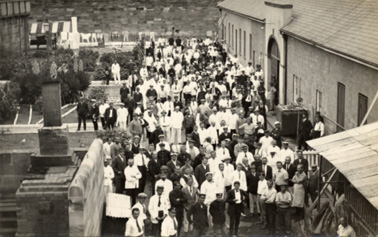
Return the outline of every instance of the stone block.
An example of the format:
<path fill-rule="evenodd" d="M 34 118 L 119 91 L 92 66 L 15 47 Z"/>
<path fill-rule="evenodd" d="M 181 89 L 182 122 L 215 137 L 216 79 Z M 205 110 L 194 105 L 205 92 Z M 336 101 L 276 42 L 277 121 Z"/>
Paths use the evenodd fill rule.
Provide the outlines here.
<path fill-rule="evenodd" d="M 42 155 L 48 155 L 67 154 L 69 145 L 68 132 L 68 128 L 67 124 L 59 127 L 44 127 L 38 130 L 40 153 Z"/>

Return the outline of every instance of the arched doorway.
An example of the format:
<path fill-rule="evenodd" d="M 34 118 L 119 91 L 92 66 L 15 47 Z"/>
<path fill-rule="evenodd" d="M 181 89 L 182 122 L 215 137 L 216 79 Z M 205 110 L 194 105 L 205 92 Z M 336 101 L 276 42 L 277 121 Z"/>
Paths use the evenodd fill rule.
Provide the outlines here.
<path fill-rule="evenodd" d="M 279 79 L 280 63 L 280 54 L 277 42 L 274 38 L 270 38 L 269 42 L 268 43 L 268 66 L 269 64 L 268 72 L 267 76 L 268 76 L 269 87 L 270 89 L 273 85 L 276 90 L 274 102 L 274 105 L 278 105 L 279 101 L 279 85 L 280 77 Z"/>

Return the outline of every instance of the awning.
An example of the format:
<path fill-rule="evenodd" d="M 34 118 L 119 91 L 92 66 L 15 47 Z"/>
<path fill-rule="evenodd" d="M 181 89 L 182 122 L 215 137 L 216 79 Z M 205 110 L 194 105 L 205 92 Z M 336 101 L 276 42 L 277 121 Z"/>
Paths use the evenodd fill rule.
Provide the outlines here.
<path fill-rule="evenodd" d="M 51 33 L 70 32 L 72 31 L 71 21 L 59 21 L 58 22 L 54 22 L 50 23 L 51 31 Z M 43 25 L 45 23 L 41 22 L 36 22 L 38 23 L 32 23 L 30 29 L 30 34 L 43 34 L 45 33 Z"/>
<path fill-rule="evenodd" d="M 368 201 L 378 210 L 378 127 L 378 122 L 376 122 L 352 129 L 332 135 L 306 142 L 326 159 L 331 162 Z"/>

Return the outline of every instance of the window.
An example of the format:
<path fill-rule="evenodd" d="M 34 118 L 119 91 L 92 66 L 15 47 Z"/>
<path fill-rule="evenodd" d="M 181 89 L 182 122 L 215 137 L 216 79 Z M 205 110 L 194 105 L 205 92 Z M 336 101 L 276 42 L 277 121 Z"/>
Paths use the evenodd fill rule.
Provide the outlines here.
<path fill-rule="evenodd" d="M 223 39 L 226 43 L 227 37 L 226 38 L 227 35 L 227 28 L 228 27 L 224 26 L 224 34 Z"/>
<path fill-rule="evenodd" d="M 243 40 L 243 54 L 245 60 L 246 58 L 246 31 L 244 31 Z"/>
<path fill-rule="evenodd" d="M 345 85 L 341 83 L 338 83 L 337 98 L 337 131 L 342 131 L 344 130 L 345 118 Z"/>
<path fill-rule="evenodd" d="M 301 95 L 301 78 L 297 77 L 299 76 L 293 75 L 293 102 L 296 102 L 297 98 L 299 98 Z"/>
<path fill-rule="evenodd" d="M 235 54 L 237 57 L 238 46 L 237 48 L 238 44 L 238 31 L 239 30 L 235 29 Z"/>
<path fill-rule="evenodd" d="M 228 44 L 232 43 L 231 42 L 231 38 L 229 37 L 231 37 L 230 28 L 231 30 L 230 25 L 230 23 L 228 23 Z"/>
<path fill-rule="evenodd" d="M 316 112 L 320 112 L 320 108 L 322 108 L 322 92 L 318 90 L 316 90 Z"/>
<path fill-rule="evenodd" d="M 253 51 L 252 60 L 253 67 L 255 68 L 256 64 L 255 63 L 255 51 Z"/>
<path fill-rule="evenodd" d="M 253 66 L 254 68 L 254 59 L 253 59 L 254 57 L 254 51 L 252 49 L 252 34 L 249 34 L 249 59 L 250 61 L 253 60 Z"/>
<path fill-rule="evenodd" d="M 231 43 L 233 49 L 234 47 L 234 25 L 232 25 L 232 42 Z"/>
<path fill-rule="evenodd" d="M 239 55 L 242 56 L 242 33 L 240 28 L 239 31 Z"/>
<path fill-rule="evenodd" d="M 358 95 L 358 120 L 357 126 L 360 126 L 367 112 L 368 108 L 368 97 L 360 93 Z M 364 123 L 365 124 L 367 123 L 367 119 Z"/>

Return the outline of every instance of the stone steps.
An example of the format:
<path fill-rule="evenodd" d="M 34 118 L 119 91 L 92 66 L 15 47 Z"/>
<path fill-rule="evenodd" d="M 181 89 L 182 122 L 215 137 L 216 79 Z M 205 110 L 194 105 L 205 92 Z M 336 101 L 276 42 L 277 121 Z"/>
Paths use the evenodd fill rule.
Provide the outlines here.
<path fill-rule="evenodd" d="M 21 210 L 17 207 L 16 200 L 15 198 L 8 198 L 6 199 L 0 199 L 0 236 L 13 236 L 16 234 L 17 230 L 17 212 Z"/>

